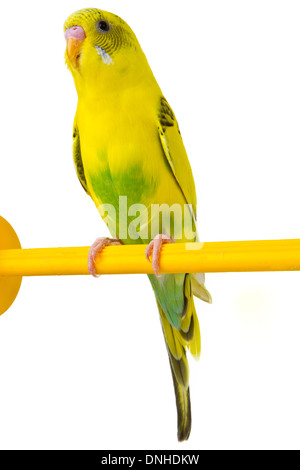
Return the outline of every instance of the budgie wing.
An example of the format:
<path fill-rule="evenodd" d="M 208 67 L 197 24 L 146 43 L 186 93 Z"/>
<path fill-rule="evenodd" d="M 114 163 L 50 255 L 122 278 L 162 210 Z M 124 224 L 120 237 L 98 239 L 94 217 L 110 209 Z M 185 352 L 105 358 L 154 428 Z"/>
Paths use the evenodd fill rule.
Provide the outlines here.
<path fill-rule="evenodd" d="M 177 182 L 187 203 L 192 206 L 192 216 L 196 222 L 197 206 L 196 192 L 194 180 L 191 168 L 183 142 L 175 115 L 165 98 L 161 97 L 160 106 L 158 116 L 158 127 L 160 139 L 164 155 L 167 160 Z M 211 296 L 204 285 L 205 279 L 204 274 L 192 274 L 192 286 L 193 294 L 203 301 L 210 303 L 212 302 Z"/>
<path fill-rule="evenodd" d="M 182 192 L 187 204 L 192 206 L 194 219 L 196 219 L 196 205 L 197 207 L 196 193 L 194 180 L 187 154 L 185 149 L 176 118 L 171 108 L 165 98 L 163 96 L 161 99 L 158 117 L 158 127 L 160 139 L 165 157 L 169 164 L 175 178 Z"/>

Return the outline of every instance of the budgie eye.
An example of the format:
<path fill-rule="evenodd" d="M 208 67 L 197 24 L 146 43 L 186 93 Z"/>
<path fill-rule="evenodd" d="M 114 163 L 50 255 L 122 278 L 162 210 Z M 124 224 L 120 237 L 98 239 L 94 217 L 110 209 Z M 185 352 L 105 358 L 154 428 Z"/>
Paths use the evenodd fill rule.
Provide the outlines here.
<path fill-rule="evenodd" d="M 100 20 L 97 24 L 97 29 L 101 32 L 105 32 L 105 33 L 109 31 L 111 28 L 111 26 L 108 21 L 104 20 Z"/>

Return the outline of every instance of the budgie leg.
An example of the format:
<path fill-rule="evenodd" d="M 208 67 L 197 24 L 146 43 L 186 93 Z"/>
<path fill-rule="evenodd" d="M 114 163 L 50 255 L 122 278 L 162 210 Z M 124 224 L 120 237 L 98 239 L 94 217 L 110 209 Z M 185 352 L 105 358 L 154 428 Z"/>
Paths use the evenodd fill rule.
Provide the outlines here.
<path fill-rule="evenodd" d="M 117 239 L 102 238 L 98 238 L 92 245 L 89 252 L 88 257 L 88 269 L 90 273 L 91 274 L 95 277 L 97 277 L 96 271 L 95 262 L 97 256 L 106 246 L 113 245 L 123 245 L 123 243 L 121 240 Z"/>
<path fill-rule="evenodd" d="M 159 262 L 161 249 L 163 244 L 170 243 L 174 243 L 175 241 L 173 237 L 169 235 L 164 234 L 160 234 L 155 237 L 146 248 L 145 252 L 146 254 L 146 258 L 147 258 L 149 262 L 151 262 L 150 257 L 152 254 L 152 264 L 155 275 L 158 277 L 159 266 Z"/>

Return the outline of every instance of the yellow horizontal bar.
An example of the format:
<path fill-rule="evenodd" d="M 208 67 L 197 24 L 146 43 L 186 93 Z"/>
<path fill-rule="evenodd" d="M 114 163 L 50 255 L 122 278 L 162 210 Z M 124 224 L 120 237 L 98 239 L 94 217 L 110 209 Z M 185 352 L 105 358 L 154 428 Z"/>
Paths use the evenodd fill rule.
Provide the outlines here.
<path fill-rule="evenodd" d="M 290 240 L 224 242 L 192 243 L 179 243 L 164 245 L 162 249 L 160 265 L 162 273 L 202 272 L 206 273 L 229 272 L 280 271 L 293 271 L 300 270 L 300 239 Z M 0 250 L 0 276 L 35 276 L 58 275 L 85 275 L 89 274 L 87 266 L 89 247 L 75 247 L 71 248 L 17 249 Z M 98 274 L 116 274 L 153 273 L 152 267 L 145 257 L 145 245 L 130 245 L 126 246 L 107 246 L 97 258 L 96 265 Z"/>

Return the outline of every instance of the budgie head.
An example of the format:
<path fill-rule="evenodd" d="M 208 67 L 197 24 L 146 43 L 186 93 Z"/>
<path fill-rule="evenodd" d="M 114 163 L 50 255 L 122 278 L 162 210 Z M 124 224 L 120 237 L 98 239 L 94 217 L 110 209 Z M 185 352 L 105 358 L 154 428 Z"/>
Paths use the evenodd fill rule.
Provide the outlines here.
<path fill-rule="evenodd" d="M 146 59 L 133 32 L 126 22 L 119 17 L 111 13 L 96 9 L 85 9 L 73 13 L 66 21 L 64 26 L 65 36 L 67 42 L 66 53 L 66 62 L 74 78 L 77 88 L 92 84 L 105 82 L 112 87 L 116 79 L 119 87 L 122 81 L 128 85 L 131 81 L 138 80 L 142 72 L 141 61 L 145 63 Z"/>

